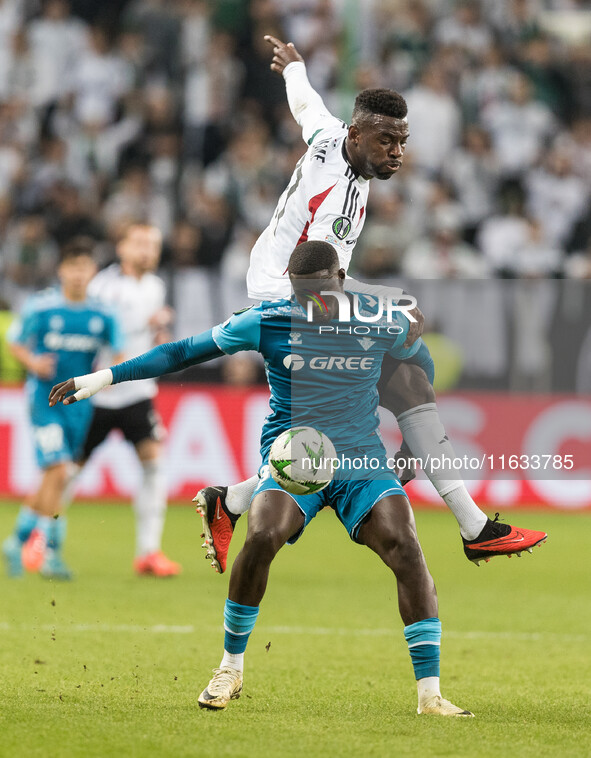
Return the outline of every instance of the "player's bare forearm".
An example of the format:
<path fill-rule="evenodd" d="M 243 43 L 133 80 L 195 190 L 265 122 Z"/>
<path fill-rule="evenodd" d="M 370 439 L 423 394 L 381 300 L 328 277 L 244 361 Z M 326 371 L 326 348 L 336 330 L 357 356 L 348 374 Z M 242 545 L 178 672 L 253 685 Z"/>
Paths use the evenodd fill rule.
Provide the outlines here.
<path fill-rule="evenodd" d="M 9 343 L 9 350 L 14 357 L 20 362 L 29 373 L 37 376 L 42 379 L 51 379 L 55 374 L 55 357 L 52 353 L 34 354 L 27 346 L 14 342 L 16 343 Z"/>
<path fill-rule="evenodd" d="M 405 342 L 404 343 L 403 347 L 407 348 L 411 346 L 421 337 L 423 332 L 425 318 L 418 306 L 408 313 L 415 318 L 415 322 L 411 321 Z"/>
<path fill-rule="evenodd" d="M 273 58 L 270 67 L 272 71 L 282 75 L 284 70 L 290 63 L 297 62 L 303 62 L 303 58 L 292 43 L 285 43 L 271 35 L 265 35 L 264 39 L 273 47 Z"/>

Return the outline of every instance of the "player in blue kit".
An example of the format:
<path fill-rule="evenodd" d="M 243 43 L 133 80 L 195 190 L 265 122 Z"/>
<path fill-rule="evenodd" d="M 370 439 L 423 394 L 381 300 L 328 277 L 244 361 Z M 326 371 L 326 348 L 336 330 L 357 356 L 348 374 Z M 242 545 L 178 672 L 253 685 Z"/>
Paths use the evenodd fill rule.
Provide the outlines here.
<path fill-rule="evenodd" d="M 28 371 L 26 389 L 37 462 L 43 473 L 39 489 L 19 511 L 13 533 L 2 545 L 9 575 L 21 575 L 24 567 L 48 577 L 68 579 L 71 575 L 60 553 L 65 533 L 65 517 L 53 518 L 60 513 L 62 496 L 69 476 L 69 466 L 79 455 L 87 433 L 93 410 L 91 404 L 79 404 L 72 412 L 62 407 L 48 407 L 47 396 L 54 383 L 76 372 L 87 372 L 91 370 L 98 351 L 107 344 L 118 354 L 122 347 L 119 327 L 115 316 L 103 305 L 86 297 L 87 286 L 96 272 L 92 241 L 77 237 L 64 248 L 58 270 L 61 288 L 44 290 L 30 298 L 20 319 L 15 322 L 9 336 L 12 352 Z"/>
<path fill-rule="evenodd" d="M 110 384 L 156 376 L 241 350 L 258 350 L 264 357 L 271 394 L 271 412 L 264 425 L 261 442 L 262 460 L 266 463 L 272 441 L 284 430 L 297 425 L 315 426 L 331 438 L 339 455 L 378 461 L 377 469 L 367 464 L 350 475 L 342 470 L 322 493 L 306 496 L 289 495 L 267 475 L 262 478 L 252 499 L 246 540 L 233 566 L 224 614 L 225 639 L 223 660 L 198 702 L 203 709 L 222 709 L 242 692 L 244 652 L 266 588 L 270 565 L 277 552 L 287 542 L 295 542 L 311 519 L 326 505 L 332 506 L 353 540 L 375 551 L 395 574 L 398 588 L 398 602 L 417 682 L 419 713 L 453 716 L 473 716 L 441 697 L 439 685 L 439 649 L 441 633 L 436 592 L 418 540 L 412 510 L 396 475 L 387 466 L 385 450 L 378 434 L 378 381 L 384 355 L 412 361 L 431 376 L 434 367 L 422 340 L 405 349 L 409 322 L 398 312 L 375 322 L 370 342 L 350 330 L 328 337 L 320 330 L 341 324 L 337 319 L 338 296 L 343 296 L 345 273 L 331 244 L 314 240 L 298 246 L 289 260 L 289 271 L 295 294 L 293 298 L 267 302 L 233 315 L 228 321 L 202 334 L 178 342 L 162 345 L 135 359 L 89 375 L 72 378 L 55 386 L 50 393 L 50 407 L 61 401 L 67 405 L 89 397 Z M 325 310 L 319 309 L 313 295 L 310 321 L 308 315 L 310 279 L 336 294 L 325 299 Z M 358 294 L 358 311 L 369 317 L 374 315 L 369 298 Z M 297 361 L 289 339 L 298 332 Z M 354 318 L 349 325 L 362 323 Z"/>

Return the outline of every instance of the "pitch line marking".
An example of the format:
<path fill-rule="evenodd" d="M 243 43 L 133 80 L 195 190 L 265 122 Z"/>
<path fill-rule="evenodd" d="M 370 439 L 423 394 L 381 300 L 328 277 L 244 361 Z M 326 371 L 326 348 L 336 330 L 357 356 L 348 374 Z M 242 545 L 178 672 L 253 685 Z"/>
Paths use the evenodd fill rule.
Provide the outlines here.
<path fill-rule="evenodd" d="M 143 634 L 194 634 L 201 630 L 223 632 L 223 626 L 168 625 L 164 624 L 145 625 L 133 624 L 14 624 L 7 622 L 0 622 L 0 632 L 12 632 L 16 631 L 33 632 L 37 631 L 109 634 L 118 633 Z M 468 631 L 443 630 L 443 638 L 463 640 L 505 640 L 529 642 L 543 641 L 578 642 L 587 642 L 591 635 L 581 634 L 576 635 L 545 632 L 496 632 L 472 630 Z M 377 628 L 356 629 L 295 626 L 269 626 L 259 625 L 257 630 L 266 634 L 286 634 L 316 636 L 393 637 L 397 634 L 397 629 Z"/>

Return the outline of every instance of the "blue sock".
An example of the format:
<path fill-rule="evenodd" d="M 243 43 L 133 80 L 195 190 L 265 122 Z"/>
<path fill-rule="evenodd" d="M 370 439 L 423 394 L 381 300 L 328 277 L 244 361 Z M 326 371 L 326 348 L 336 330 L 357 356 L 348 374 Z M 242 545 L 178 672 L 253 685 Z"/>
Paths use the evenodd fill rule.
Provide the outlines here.
<path fill-rule="evenodd" d="M 439 677 L 440 671 L 440 655 L 441 623 L 438 618 L 428 618 L 404 627 L 404 635 L 408 645 L 416 680 L 428 677 Z"/>
<path fill-rule="evenodd" d="M 259 607 L 246 606 L 227 599 L 225 603 L 224 614 L 224 626 L 225 632 L 224 645 L 224 649 L 231 654 L 239 654 L 245 651 L 250 634 L 254 628 L 259 611 Z"/>
<path fill-rule="evenodd" d="M 66 536 L 67 524 L 67 520 L 65 516 L 61 515 L 57 518 L 52 518 L 48 526 L 47 541 L 47 547 L 58 552 L 60 551 Z"/>
<path fill-rule="evenodd" d="M 25 505 L 22 505 L 18 513 L 15 525 L 14 534 L 19 541 L 24 544 L 28 539 L 31 533 L 37 525 L 38 518 L 38 514 L 29 507 Z"/>

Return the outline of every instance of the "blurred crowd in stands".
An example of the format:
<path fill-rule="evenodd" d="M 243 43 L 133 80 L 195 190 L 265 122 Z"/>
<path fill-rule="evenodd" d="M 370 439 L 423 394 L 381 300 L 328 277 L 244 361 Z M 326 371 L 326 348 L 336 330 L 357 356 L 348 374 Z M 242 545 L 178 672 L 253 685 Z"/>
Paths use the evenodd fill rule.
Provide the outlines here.
<path fill-rule="evenodd" d="M 199 285 L 217 317 L 214 279 L 230 289 L 229 309 L 245 300 L 244 281 L 251 244 L 266 225 L 305 145 L 287 107 L 283 81 L 268 69 L 272 51 L 262 38 L 267 32 L 295 43 L 307 62 L 309 78 L 334 114 L 348 121 L 355 95 L 361 88 L 388 86 L 403 93 L 408 103 L 411 135 L 402 172 L 388 182 L 373 182 L 365 229 L 354 258 L 354 273 L 361 277 L 462 278 L 591 278 L 591 6 L 578 0 L 15 0 L 0 0 L 0 297 L 17 310 L 26 295 L 52 281 L 60 245 L 75 234 L 89 235 L 98 241 L 102 264 L 113 259 L 113 243 L 122 225 L 139 218 L 156 224 L 164 234 L 163 270 L 172 285 L 172 301 L 188 297 L 185 334 L 199 329 Z M 203 328 L 213 323 L 208 312 Z"/>

